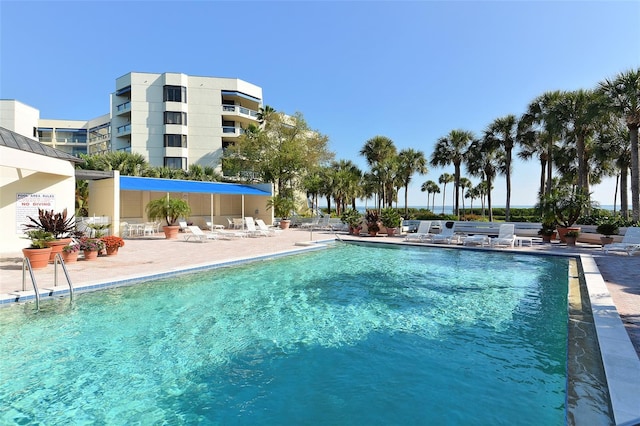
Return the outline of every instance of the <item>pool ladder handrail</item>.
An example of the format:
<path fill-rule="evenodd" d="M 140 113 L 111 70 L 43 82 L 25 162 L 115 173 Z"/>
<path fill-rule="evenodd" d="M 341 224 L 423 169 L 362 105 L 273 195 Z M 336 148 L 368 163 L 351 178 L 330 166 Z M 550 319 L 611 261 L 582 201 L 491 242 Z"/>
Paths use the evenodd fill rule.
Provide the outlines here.
<path fill-rule="evenodd" d="M 70 298 L 70 302 L 73 302 L 74 298 L 74 288 L 71 281 L 70 277 L 63 259 L 60 253 L 56 253 L 54 260 L 54 287 L 58 286 L 58 270 L 57 266 L 60 264 L 65 275 L 69 288 Z"/>
<path fill-rule="evenodd" d="M 26 270 L 28 269 L 29 271 L 34 290 L 35 294 L 36 306 L 36 311 L 39 311 L 40 296 L 36 281 L 31 264 L 30 260 L 26 257 L 24 257 L 22 267 L 22 291 L 26 291 L 25 285 L 26 283 Z"/>
<path fill-rule="evenodd" d="M 39 311 L 40 299 L 40 294 L 30 261 L 26 256 L 23 259 L 22 273 L 22 290 L 26 292 L 26 271 L 29 271 L 30 276 L 34 290 L 36 302 L 36 311 Z M 69 286 L 70 300 L 72 303 L 74 299 L 74 289 L 67 269 L 61 254 L 57 253 L 54 258 L 54 287 L 58 287 L 58 264 L 60 264 L 62 268 Z"/>

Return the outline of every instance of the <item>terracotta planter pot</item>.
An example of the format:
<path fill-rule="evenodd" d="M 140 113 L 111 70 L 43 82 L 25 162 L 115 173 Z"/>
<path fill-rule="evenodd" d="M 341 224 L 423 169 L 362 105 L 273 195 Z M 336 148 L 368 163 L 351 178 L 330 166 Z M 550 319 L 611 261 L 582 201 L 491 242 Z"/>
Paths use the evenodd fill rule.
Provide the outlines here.
<path fill-rule="evenodd" d="M 49 260 L 51 262 L 53 262 L 56 255 L 56 254 L 61 253 L 64 246 L 72 242 L 72 238 L 66 238 L 62 239 L 57 239 L 53 241 L 47 242 L 47 245 L 52 248 L 52 249 Z"/>
<path fill-rule="evenodd" d="M 281 220 L 280 223 L 280 228 L 283 229 L 288 229 L 290 226 L 291 221 L 289 220 Z"/>
<path fill-rule="evenodd" d="M 64 252 L 64 250 L 61 254 L 62 258 L 65 263 L 72 263 L 77 262 L 79 251 L 69 252 Z"/>
<path fill-rule="evenodd" d="M 565 237 L 568 231 L 574 230 L 580 232 L 582 228 L 578 227 L 568 227 L 564 228 L 562 227 L 558 227 L 557 229 L 558 237 L 560 241 L 566 243 L 566 239 Z"/>
<path fill-rule="evenodd" d="M 608 237 L 602 236 L 600 238 L 602 245 L 612 244 L 614 240 L 612 237 Z"/>
<path fill-rule="evenodd" d="M 387 236 L 392 237 L 396 234 L 396 228 L 386 228 L 386 230 Z"/>
<path fill-rule="evenodd" d="M 23 255 L 29 259 L 32 269 L 41 269 L 46 268 L 49 262 L 49 258 L 51 253 L 51 249 L 49 246 L 48 248 L 38 249 L 26 248 L 22 249 Z"/>
<path fill-rule="evenodd" d="M 180 226 L 175 225 L 173 226 L 163 226 L 163 230 L 165 234 L 166 239 L 177 239 L 179 234 Z"/>
<path fill-rule="evenodd" d="M 564 237 L 566 242 L 567 246 L 575 246 L 576 244 L 577 237 L 567 236 Z"/>
<path fill-rule="evenodd" d="M 88 261 L 96 260 L 98 256 L 98 251 L 91 251 L 85 250 L 84 253 L 84 259 Z"/>
<path fill-rule="evenodd" d="M 113 256 L 118 254 L 118 251 L 119 247 L 114 247 L 110 248 L 106 248 L 106 255 L 109 256 Z"/>

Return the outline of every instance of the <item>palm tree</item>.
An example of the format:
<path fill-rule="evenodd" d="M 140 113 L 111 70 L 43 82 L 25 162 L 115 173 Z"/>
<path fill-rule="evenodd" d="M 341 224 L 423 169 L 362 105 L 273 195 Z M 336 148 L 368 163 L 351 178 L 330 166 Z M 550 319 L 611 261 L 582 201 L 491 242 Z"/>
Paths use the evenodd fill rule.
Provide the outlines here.
<path fill-rule="evenodd" d="M 463 215 L 464 215 L 465 206 L 464 202 L 465 194 L 465 190 L 470 190 L 473 186 L 471 182 L 468 178 L 464 177 L 461 177 L 459 181 L 459 185 L 461 190 L 462 207 Z"/>
<path fill-rule="evenodd" d="M 561 122 L 567 137 L 564 141 L 571 141 L 575 143 L 577 162 L 577 186 L 582 189 L 584 193 L 589 193 L 589 173 L 588 168 L 590 151 L 587 142 L 594 133 L 599 124 L 602 120 L 598 119 L 603 118 L 604 102 L 602 95 L 594 91 L 578 90 L 573 92 L 564 92 L 561 97 L 557 105 L 558 117 Z"/>
<path fill-rule="evenodd" d="M 489 212 L 489 221 L 493 221 L 491 193 L 493 182 L 498 170 L 499 165 L 503 160 L 500 152 L 494 142 L 489 138 L 486 137 L 481 140 L 475 140 L 469 149 L 467 159 L 467 169 L 470 175 L 479 177 L 485 182 L 486 186 L 487 204 Z"/>
<path fill-rule="evenodd" d="M 444 210 L 446 193 L 446 187 L 447 183 L 450 183 L 454 181 L 454 176 L 448 173 L 444 173 L 440 175 L 439 179 L 439 183 L 444 185 L 443 186 L 443 192 L 442 190 L 443 195 L 442 214 L 444 214 Z"/>
<path fill-rule="evenodd" d="M 550 167 L 547 149 L 549 134 L 544 131 L 535 130 L 521 119 L 518 128 L 518 138 L 521 148 L 517 155 L 522 160 L 527 161 L 536 156 L 540 164 L 540 172 L 538 198 L 540 198 L 544 192 L 545 188 L 546 167 Z"/>
<path fill-rule="evenodd" d="M 391 158 L 396 157 L 396 148 L 392 140 L 387 137 L 378 135 L 368 140 L 360 151 L 360 155 L 364 156 L 374 176 L 376 176 L 378 181 L 378 195 L 378 208 L 380 208 L 381 204 L 388 201 L 387 191 L 393 184 L 391 169 Z"/>
<path fill-rule="evenodd" d="M 455 191 L 454 210 L 454 214 L 460 217 L 459 210 L 459 191 L 460 169 L 465 157 L 469 145 L 474 138 L 473 132 L 462 130 L 452 130 L 448 135 L 439 139 L 438 140 L 431 158 L 431 164 L 436 167 L 442 167 L 450 164 L 454 164 L 454 185 Z"/>
<path fill-rule="evenodd" d="M 435 196 L 436 193 L 440 193 L 440 189 L 437 183 L 432 180 L 428 180 L 421 185 L 421 191 L 423 192 L 427 192 L 427 209 L 429 206 L 429 194 L 433 194 L 431 211 L 434 212 Z"/>
<path fill-rule="evenodd" d="M 264 124 L 276 111 L 274 108 L 268 105 L 264 105 L 266 106 L 260 108 L 256 116 L 256 117 L 260 123 L 260 124 Z"/>
<path fill-rule="evenodd" d="M 404 201 L 405 207 L 405 217 L 408 217 L 408 187 L 413 174 L 416 173 L 423 175 L 428 172 L 426 159 L 423 152 L 409 148 L 401 150 L 398 155 L 399 162 L 398 167 L 398 177 L 402 183 L 405 189 L 405 197 Z"/>
<path fill-rule="evenodd" d="M 506 199 L 505 218 L 508 222 L 510 218 L 511 179 L 511 171 L 512 151 L 517 140 L 517 121 L 515 116 L 511 114 L 495 120 L 489 125 L 485 133 L 485 137 L 489 139 L 504 150 L 504 164 L 502 168 L 506 179 Z"/>
<path fill-rule="evenodd" d="M 546 92 L 532 101 L 529 105 L 526 112 L 520 119 L 523 124 L 523 128 L 527 128 L 531 131 L 546 135 L 547 146 L 546 151 L 547 173 L 544 192 L 549 195 L 552 189 L 553 167 L 553 154 L 555 142 L 561 134 L 561 126 L 558 119 L 557 106 L 561 98 L 561 91 L 553 91 L 551 92 Z"/>
<path fill-rule="evenodd" d="M 632 219 L 636 222 L 640 221 L 640 148 L 638 142 L 638 130 L 640 127 L 640 68 L 634 70 L 630 70 L 620 74 L 613 80 L 606 80 L 600 84 L 600 90 L 608 99 L 608 103 L 611 109 L 620 116 L 624 118 L 629 131 L 631 150 L 631 183 L 632 205 Z"/>
<path fill-rule="evenodd" d="M 616 177 L 616 188 L 614 194 L 613 205 L 615 214 L 617 204 L 618 184 L 620 195 L 620 211 L 623 218 L 628 220 L 628 177 L 631 166 L 631 155 L 629 137 L 629 129 L 620 118 L 613 121 L 612 125 L 604 131 L 599 132 L 597 143 L 595 147 L 595 157 L 605 157 L 614 167 L 608 174 Z"/>

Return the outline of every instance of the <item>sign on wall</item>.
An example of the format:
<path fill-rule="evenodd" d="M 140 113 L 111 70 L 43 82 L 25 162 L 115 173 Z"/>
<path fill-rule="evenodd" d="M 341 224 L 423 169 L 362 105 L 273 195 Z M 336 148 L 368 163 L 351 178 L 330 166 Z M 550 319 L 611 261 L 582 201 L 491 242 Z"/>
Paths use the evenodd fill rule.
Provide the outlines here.
<path fill-rule="evenodd" d="M 38 209 L 55 210 L 55 194 L 43 194 L 17 193 L 16 212 L 16 234 L 23 234 L 24 230 L 23 225 L 30 223 L 28 216 L 35 218 L 38 216 Z"/>

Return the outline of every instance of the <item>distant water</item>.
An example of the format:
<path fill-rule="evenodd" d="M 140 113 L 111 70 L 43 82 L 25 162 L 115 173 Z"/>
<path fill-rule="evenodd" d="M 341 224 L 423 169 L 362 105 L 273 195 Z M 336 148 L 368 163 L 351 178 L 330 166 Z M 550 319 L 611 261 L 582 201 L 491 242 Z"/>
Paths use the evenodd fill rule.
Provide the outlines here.
<path fill-rule="evenodd" d="M 444 205 L 444 213 L 448 215 L 453 214 L 454 209 L 453 206 Z M 365 212 L 367 208 L 372 209 L 373 205 L 366 206 L 356 206 L 357 210 L 363 213 Z M 439 214 L 443 213 L 442 205 L 435 205 L 433 213 Z M 431 209 L 431 206 L 420 205 L 416 206 L 411 205 L 409 208 L 420 209 Z M 608 210 L 613 211 L 615 206 L 611 205 L 600 205 L 599 208 Z M 511 208 L 533 208 L 533 205 L 512 205 Z M 505 205 L 498 206 L 494 205 L 493 208 L 505 208 Z M 474 204 L 473 208 L 478 210 L 481 206 Z M 465 204 L 465 209 L 469 209 L 471 207 Z M 620 208 L 618 205 L 615 210 L 619 212 Z M 403 209 L 405 206 L 398 206 L 398 208 Z M 463 206 L 460 206 L 461 211 Z"/>

